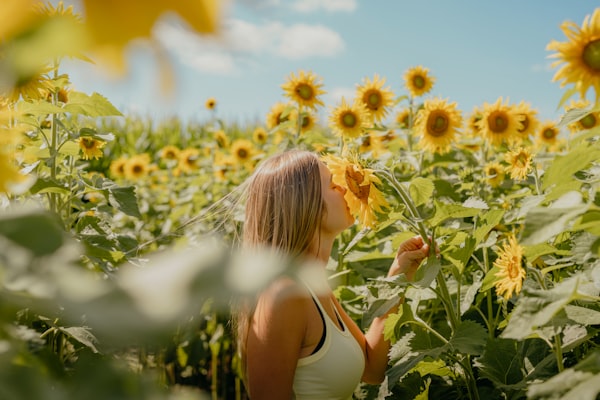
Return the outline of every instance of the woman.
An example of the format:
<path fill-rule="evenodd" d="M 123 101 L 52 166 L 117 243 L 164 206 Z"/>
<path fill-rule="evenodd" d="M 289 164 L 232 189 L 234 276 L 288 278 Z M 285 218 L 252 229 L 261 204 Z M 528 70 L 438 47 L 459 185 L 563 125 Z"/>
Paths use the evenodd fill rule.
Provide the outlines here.
<path fill-rule="evenodd" d="M 247 389 L 252 400 L 267 399 L 349 399 L 360 381 L 379 384 L 383 381 L 388 363 L 389 342 L 383 339 L 385 315 L 375 319 L 365 335 L 350 318 L 336 299 L 327 283 L 325 269 L 336 236 L 355 222 L 344 199 L 345 189 L 333 183 L 330 172 L 317 155 L 307 151 L 291 150 L 267 159 L 258 167 L 249 182 L 243 237 L 244 247 L 267 247 L 279 251 L 295 260 L 317 262 L 322 265 L 320 278 L 306 281 L 295 275 L 287 275 L 277 278 L 249 304 L 239 310 L 237 317 L 238 340 Z M 428 255 L 428 246 L 418 237 L 402 243 L 387 276 L 403 273 L 411 280 L 420 263 Z"/>

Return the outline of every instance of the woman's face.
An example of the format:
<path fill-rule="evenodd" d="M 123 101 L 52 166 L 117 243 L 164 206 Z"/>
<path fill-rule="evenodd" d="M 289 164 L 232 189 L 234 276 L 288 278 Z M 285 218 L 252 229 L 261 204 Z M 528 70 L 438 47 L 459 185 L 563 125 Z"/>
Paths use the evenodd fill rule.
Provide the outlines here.
<path fill-rule="evenodd" d="M 320 162 L 319 165 L 321 180 L 322 194 L 325 205 L 325 210 L 321 227 L 322 231 L 331 233 L 336 235 L 354 224 L 354 218 L 351 214 L 344 196 L 346 189 L 336 184 L 332 181 L 332 175 L 324 163 Z"/>

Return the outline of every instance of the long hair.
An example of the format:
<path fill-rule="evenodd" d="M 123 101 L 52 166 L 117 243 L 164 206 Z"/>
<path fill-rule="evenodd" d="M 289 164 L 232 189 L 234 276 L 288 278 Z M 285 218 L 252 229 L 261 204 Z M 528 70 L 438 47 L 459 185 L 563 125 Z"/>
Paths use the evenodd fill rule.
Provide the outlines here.
<path fill-rule="evenodd" d="M 318 156 L 311 152 L 299 150 L 289 150 L 264 160 L 257 168 L 249 180 L 246 190 L 246 204 L 243 231 L 243 248 L 266 248 L 275 250 L 292 259 L 300 256 L 309 249 L 318 230 L 325 210 L 322 195 Z M 240 302 L 234 312 L 234 322 L 237 339 L 238 352 L 241 358 L 241 373 L 245 380 L 246 373 L 246 345 L 248 332 L 256 303 L 256 297 Z"/>

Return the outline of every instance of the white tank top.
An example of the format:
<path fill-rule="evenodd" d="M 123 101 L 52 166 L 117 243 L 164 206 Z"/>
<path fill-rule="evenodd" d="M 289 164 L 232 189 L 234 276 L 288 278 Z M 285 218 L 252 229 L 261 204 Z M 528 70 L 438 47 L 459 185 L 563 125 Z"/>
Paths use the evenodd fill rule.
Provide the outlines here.
<path fill-rule="evenodd" d="M 351 399 L 353 393 L 360 381 L 365 367 L 365 361 L 363 352 L 359 344 L 339 317 L 340 323 L 344 328 L 343 332 L 325 311 L 318 298 L 310 288 L 308 288 L 324 319 L 325 338 L 322 345 L 318 351 L 308 356 L 299 359 L 295 373 L 293 386 L 294 398 L 298 400 L 346 400 Z M 337 308 L 333 307 L 337 316 Z"/>

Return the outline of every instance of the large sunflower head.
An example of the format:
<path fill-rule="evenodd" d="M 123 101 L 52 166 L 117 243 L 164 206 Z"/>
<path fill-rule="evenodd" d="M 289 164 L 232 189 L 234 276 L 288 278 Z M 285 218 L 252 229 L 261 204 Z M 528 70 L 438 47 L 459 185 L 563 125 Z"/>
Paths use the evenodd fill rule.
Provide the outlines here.
<path fill-rule="evenodd" d="M 506 299 L 510 299 L 513 294 L 517 294 L 521 291 L 523 281 L 526 276 L 526 271 L 522 264 L 523 260 L 523 249 L 518 243 L 514 236 L 510 236 L 507 243 L 498 252 L 498 256 L 494 263 L 494 267 L 498 268 L 498 272 L 494 275 L 498 279 L 495 285 L 497 293 Z"/>
<path fill-rule="evenodd" d="M 382 88 L 385 83 L 385 78 L 381 78 L 375 73 L 373 80 L 364 77 L 362 85 L 358 85 L 357 88 L 356 96 L 363 104 L 374 121 L 380 121 L 385 118 L 390 109 L 394 104 L 394 93 L 388 88 Z"/>
<path fill-rule="evenodd" d="M 566 21 L 561 24 L 561 28 L 568 40 L 564 42 L 553 40 L 547 45 L 546 49 L 555 52 L 548 57 L 557 59 L 552 63 L 552 67 L 560 67 L 553 76 L 553 81 L 560 81 L 560 88 L 573 83 L 575 88 L 579 93 L 581 98 L 585 98 L 590 87 L 594 88 L 597 102 L 600 97 L 600 8 L 596 8 L 591 16 L 586 16 L 581 27 L 570 21 Z"/>
<path fill-rule="evenodd" d="M 582 118 L 572 123 L 568 124 L 568 127 L 571 133 L 577 133 L 577 132 L 589 130 L 598 126 L 600 126 L 600 112 L 596 111 L 597 112 L 590 112 Z M 575 109 L 579 109 L 581 110 L 590 107 L 590 102 L 587 100 L 571 100 L 569 105 L 565 106 L 565 111 L 568 112 Z"/>
<path fill-rule="evenodd" d="M 435 153 L 444 153 L 448 151 L 455 140 L 455 137 L 462 126 L 462 115 L 455 102 L 449 103 L 445 100 L 438 98 L 424 101 L 424 108 L 417 113 L 415 124 L 415 133 L 421 137 L 420 146 L 423 148 Z"/>
<path fill-rule="evenodd" d="M 323 101 L 318 97 L 322 94 L 327 93 L 321 89 L 323 85 L 320 79 L 311 72 L 307 72 L 300 70 L 297 76 L 293 73 L 290 74 L 287 82 L 282 85 L 282 89 L 284 90 L 286 96 L 299 105 L 315 109 L 319 106 L 323 106 Z"/>
<path fill-rule="evenodd" d="M 515 108 L 515 112 L 523 117 L 521 122 L 522 124 L 522 128 L 517 130 L 519 134 L 515 136 L 518 141 L 528 140 L 532 136 L 534 136 L 539 126 L 540 122 L 537 116 L 537 110 L 531 108 L 531 104 L 521 101 Z"/>
<path fill-rule="evenodd" d="M 482 114 L 482 118 L 476 124 L 486 139 L 494 145 L 499 145 L 503 143 L 513 143 L 519 135 L 519 130 L 523 129 L 523 122 L 524 116 L 517 113 L 514 107 L 508 104 L 508 100 L 504 104 L 501 96 L 494 104 L 484 103 Z"/>
<path fill-rule="evenodd" d="M 426 94 L 430 92 L 432 88 L 435 81 L 435 78 L 429 74 L 429 69 L 421 66 L 417 66 L 409 69 L 405 72 L 404 77 L 405 85 L 411 97 L 418 97 Z"/>
<path fill-rule="evenodd" d="M 377 218 L 376 214 L 384 211 L 389 205 L 381 191 L 377 188 L 376 184 L 381 184 L 380 180 L 375 174 L 373 170 L 364 167 L 356 160 L 354 161 L 332 155 L 325 155 L 323 160 L 332 174 L 332 179 L 334 183 L 346 189 L 345 199 L 352 214 L 358 219 L 360 224 L 366 227 L 374 227 L 377 222 Z"/>
<path fill-rule="evenodd" d="M 79 145 L 83 155 L 82 157 L 84 160 L 99 159 L 103 156 L 102 148 L 105 146 L 106 142 L 95 138 L 90 136 L 81 136 L 79 139 Z"/>
<path fill-rule="evenodd" d="M 528 148 L 524 147 L 519 147 L 509 151 L 505 155 L 505 161 L 509 164 L 507 169 L 512 179 L 522 180 L 526 178 L 532 166 L 533 156 L 531 152 Z"/>
<path fill-rule="evenodd" d="M 350 138 L 356 138 L 361 136 L 369 125 L 369 117 L 366 109 L 362 102 L 356 101 L 351 105 L 342 98 L 340 104 L 332 110 L 329 120 L 329 125 L 335 133 L 343 137 Z"/>
<path fill-rule="evenodd" d="M 491 187 L 497 187 L 503 182 L 505 174 L 504 168 L 501 163 L 495 162 L 491 162 L 486 165 L 484 169 L 486 180 Z"/>

